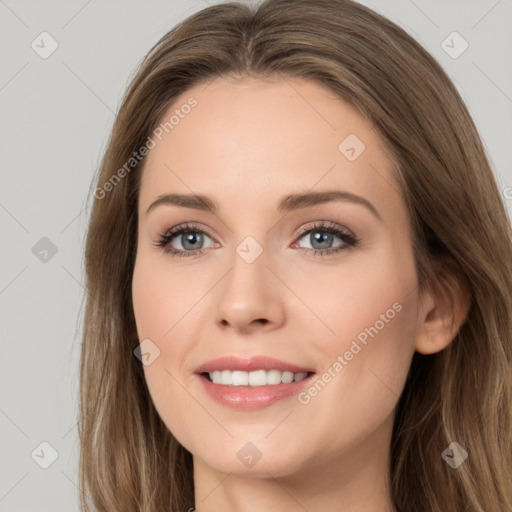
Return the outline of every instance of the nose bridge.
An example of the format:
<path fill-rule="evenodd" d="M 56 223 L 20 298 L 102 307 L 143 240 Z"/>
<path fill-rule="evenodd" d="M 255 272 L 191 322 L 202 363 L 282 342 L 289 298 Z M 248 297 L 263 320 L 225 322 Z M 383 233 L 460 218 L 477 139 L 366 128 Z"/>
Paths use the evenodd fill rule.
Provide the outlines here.
<path fill-rule="evenodd" d="M 231 259 L 232 270 L 230 280 L 242 283 L 246 281 L 255 285 L 259 285 L 259 289 L 252 292 L 266 293 L 266 286 L 273 288 L 277 287 L 276 278 L 267 267 L 274 267 L 278 261 L 274 260 L 274 256 L 279 256 L 272 253 L 272 249 L 280 246 L 279 242 L 273 238 L 277 234 L 275 228 L 276 222 L 272 215 L 262 205 L 257 199 L 251 199 L 244 202 L 233 202 L 230 207 L 233 208 L 231 218 L 236 220 L 231 225 L 234 254 Z"/>
<path fill-rule="evenodd" d="M 268 255 L 262 243 L 258 242 L 251 234 L 236 245 L 231 260 L 230 271 L 227 277 L 225 286 L 229 288 L 224 292 L 237 296 L 238 301 L 244 302 L 248 299 L 253 301 L 259 296 L 265 293 L 265 289 L 267 285 L 270 272 L 267 267 L 268 261 Z"/>
<path fill-rule="evenodd" d="M 280 322 L 280 317 L 283 313 L 283 305 L 279 303 L 279 294 L 276 294 L 276 287 L 278 286 L 272 273 L 267 267 L 270 262 L 270 255 L 264 246 L 262 242 L 257 241 L 254 235 L 248 235 L 234 247 L 234 252 L 230 261 L 230 269 L 223 282 L 217 302 L 217 311 L 218 321 L 232 325 L 240 329 L 245 328 L 255 320 L 263 320 L 267 322 Z"/>
<path fill-rule="evenodd" d="M 265 212 L 261 210 L 261 207 L 256 200 L 240 201 L 240 198 L 231 203 L 230 218 L 235 220 L 230 224 L 231 232 L 230 237 L 233 243 L 234 254 L 232 254 L 231 263 L 233 267 L 231 273 L 244 274 L 242 275 L 263 274 L 269 270 L 264 267 L 268 263 L 269 255 L 268 251 L 270 235 L 265 219 Z"/>

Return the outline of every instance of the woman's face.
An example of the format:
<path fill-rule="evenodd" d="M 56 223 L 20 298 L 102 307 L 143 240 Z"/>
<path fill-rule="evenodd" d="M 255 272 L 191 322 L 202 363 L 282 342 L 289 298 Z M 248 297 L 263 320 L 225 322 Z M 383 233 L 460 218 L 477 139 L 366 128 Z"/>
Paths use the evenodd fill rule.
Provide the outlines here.
<path fill-rule="evenodd" d="M 419 298 L 408 216 L 381 139 L 370 122 L 319 84 L 298 79 L 270 82 L 248 79 L 236 82 L 218 79 L 208 85 L 200 84 L 179 97 L 162 122 L 176 114 L 168 129 L 158 131 L 145 162 L 138 205 L 138 244 L 132 291 L 137 330 L 147 364 L 143 367 L 149 391 L 161 418 L 180 443 L 193 454 L 195 463 L 227 473 L 285 476 L 344 460 L 351 472 L 370 457 L 383 457 L 389 447 L 394 412 L 415 348 Z M 202 208 L 193 200 L 165 195 L 208 196 L 216 211 Z M 169 235 L 159 247 L 161 237 L 185 224 L 189 232 Z M 203 371 L 211 370 L 214 382 L 208 381 Z"/>

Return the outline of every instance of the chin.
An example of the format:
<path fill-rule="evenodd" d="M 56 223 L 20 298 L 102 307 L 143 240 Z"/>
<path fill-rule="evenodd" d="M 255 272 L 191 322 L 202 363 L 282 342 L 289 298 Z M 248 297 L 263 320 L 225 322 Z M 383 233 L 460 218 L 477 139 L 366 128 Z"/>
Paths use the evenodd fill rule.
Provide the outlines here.
<path fill-rule="evenodd" d="M 266 441 L 256 442 L 230 440 L 228 444 L 219 444 L 218 449 L 212 452 L 211 447 L 204 451 L 192 451 L 195 460 L 199 459 L 205 464 L 215 470 L 224 473 L 231 473 L 235 475 L 251 476 L 256 478 L 285 477 L 297 473 L 301 467 L 306 466 L 306 462 L 303 457 L 298 457 L 299 454 L 297 448 L 301 444 L 299 440 L 295 443 L 287 443 L 287 447 L 277 447 Z"/>

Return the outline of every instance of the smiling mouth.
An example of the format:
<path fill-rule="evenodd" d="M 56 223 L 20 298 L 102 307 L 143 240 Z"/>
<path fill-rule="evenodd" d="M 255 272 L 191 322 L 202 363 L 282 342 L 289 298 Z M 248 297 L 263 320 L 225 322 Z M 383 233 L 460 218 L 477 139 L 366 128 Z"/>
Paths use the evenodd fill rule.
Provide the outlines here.
<path fill-rule="evenodd" d="M 311 376 L 315 372 L 305 372 L 295 373 L 288 371 L 283 371 L 275 369 L 267 370 L 262 369 L 253 371 L 233 370 L 221 370 L 210 372 L 203 372 L 201 375 L 206 379 L 214 384 L 236 387 L 242 386 L 249 387 L 273 386 L 283 384 L 289 384 L 295 382 L 299 382 Z"/>

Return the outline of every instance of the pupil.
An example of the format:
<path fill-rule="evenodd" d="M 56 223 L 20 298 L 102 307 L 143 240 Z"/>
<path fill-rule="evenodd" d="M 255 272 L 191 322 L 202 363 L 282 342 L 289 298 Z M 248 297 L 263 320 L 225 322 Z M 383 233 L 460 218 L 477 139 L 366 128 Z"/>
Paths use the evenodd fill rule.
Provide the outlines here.
<path fill-rule="evenodd" d="M 313 237 L 313 241 L 315 242 L 319 242 L 321 246 L 321 247 L 318 248 L 328 248 L 330 242 L 332 237 L 332 234 L 328 233 L 322 234 L 322 232 L 316 232 Z M 312 241 L 312 246 L 315 247 L 313 242 Z"/>
<path fill-rule="evenodd" d="M 190 233 L 186 235 L 185 236 L 185 243 L 183 244 L 184 248 L 193 249 L 197 248 L 195 247 L 194 246 L 194 242 L 201 242 L 202 240 L 202 235 L 200 234 L 196 234 Z"/>

